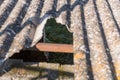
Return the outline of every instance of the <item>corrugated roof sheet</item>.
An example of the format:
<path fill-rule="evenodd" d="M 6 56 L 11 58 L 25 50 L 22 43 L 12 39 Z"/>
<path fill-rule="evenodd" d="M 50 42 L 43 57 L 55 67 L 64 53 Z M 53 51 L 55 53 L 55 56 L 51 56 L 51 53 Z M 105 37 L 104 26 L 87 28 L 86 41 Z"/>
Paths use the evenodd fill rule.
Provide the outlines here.
<path fill-rule="evenodd" d="M 71 14 L 71 10 L 75 9 L 73 8 L 75 7 L 86 3 L 87 1 L 72 0 L 70 3 L 70 0 L 3 0 L 5 1 L 1 1 L 0 6 L 0 41 L 1 39 L 0 48 L 1 58 L 7 57 L 5 58 L 7 58 L 11 56 L 16 52 L 18 52 L 24 47 L 30 47 L 32 43 L 32 47 L 34 45 L 41 39 L 43 31 L 44 26 L 49 18 L 55 18 L 57 22 L 62 24 L 70 26 L 71 24 L 70 18 Z M 75 23 L 72 20 L 73 24 Z M 74 14 L 73 12 L 72 14 Z"/>
<path fill-rule="evenodd" d="M 13 55 L 14 53 L 18 52 L 25 47 L 29 47 L 34 45 L 41 39 L 43 31 L 43 29 L 45 25 L 47 20 L 51 18 L 55 18 L 57 22 L 62 24 L 68 26 L 73 33 L 74 31 L 74 48 L 76 52 L 83 49 L 78 48 L 82 46 L 81 43 L 83 43 L 83 33 L 88 34 L 88 38 L 90 46 L 94 47 L 99 44 L 105 44 L 106 46 L 106 43 L 101 42 L 103 40 L 98 38 L 102 35 L 102 37 L 107 37 L 108 44 L 112 47 L 111 48 L 112 51 L 115 52 L 113 49 L 118 49 L 120 48 L 120 38 L 119 39 L 120 33 L 120 1 L 118 0 L 114 1 L 110 0 L 102 1 L 104 0 L 99 1 L 95 0 L 49 0 L 0 0 L 0 46 L 0 50 L 1 58 L 5 58 L 6 56 L 6 59 Z M 103 30 L 104 30 L 105 34 L 101 33 L 102 34 L 98 34 Z M 97 51 L 95 47 L 95 49 L 91 51 Z M 99 43 L 95 42 L 97 39 Z M 118 50 L 116 52 L 119 53 L 120 51 Z M 86 26 L 86 28 L 84 27 L 81 26 Z M 98 29 L 97 25 L 98 26 L 100 27 Z M 104 27 L 102 29 L 101 25 L 102 26 Z M 116 47 L 111 46 L 114 45 Z M 87 31 L 88 33 L 85 32 Z M 117 43 L 119 44 L 114 44 Z"/>
<path fill-rule="evenodd" d="M 119 66 L 120 62 L 120 0 L 0 0 L 0 55 L 1 59 L 6 59 L 13 55 L 14 53 L 18 52 L 25 47 L 29 47 L 34 45 L 41 39 L 43 31 L 45 25 L 47 20 L 51 18 L 55 18 L 57 22 L 62 24 L 68 26 L 73 33 L 74 39 L 74 49 L 75 53 L 80 53 L 81 51 L 87 54 L 87 56 L 90 52 L 89 58 L 90 56 L 93 68 L 93 72 L 95 80 L 100 79 L 101 77 L 106 80 L 112 80 L 111 72 L 113 68 L 106 66 L 113 62 L 116 69 L 120 70 Z M 83 74 L 84 75 L 88 74 L 83 70 L 86 70 L 86 66 L 82 67 L 79 65 L 79 66 L 81 70 L 75 71 L 78 72 L 84 71 Z M 76 75 L 76 79 L 81 77 L 82 80 L 85 80 L 89 77 L 85 76 L 85 77 L 80 74 L 78 74 L 78 78 Z M 80 63 L 79 58 L 78 60 L 75 60 L 75 65 Z M 99 69 L 98 67 L 100 66 L 103 65 L 103 68 Z M 116 71 L 117 75 L 120 73 Z M 108 61 L 112 59 L 112 61 Z"/>

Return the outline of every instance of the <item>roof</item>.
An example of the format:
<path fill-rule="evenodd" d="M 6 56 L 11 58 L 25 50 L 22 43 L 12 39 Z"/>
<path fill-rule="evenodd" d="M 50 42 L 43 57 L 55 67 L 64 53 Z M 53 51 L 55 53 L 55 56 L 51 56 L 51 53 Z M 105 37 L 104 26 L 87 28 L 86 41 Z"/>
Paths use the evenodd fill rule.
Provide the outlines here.
<path fill-rule="evenodd" d="M 43 29 L 47 20 L 50 18 L 55 18 L 57 22 L 70 27 L 71 24 L 72 26 L 70 19 L 71 14 L 71 10 L 75 8 L 74 7 L 81 5 L 84 5 L 87 1 L 72 0 L 70 3 L 70 0 L 60 0 L 62 1 L 56 0 L 6 0 L 4 1 L 0 1 L 0 37 L 1 42 L 0 44 L 0 48 L 1 58 L 5 58 L 6 56 L 6 59 L 11 56 L 15 53 L 20 51 L 23 47 L 28 47 L 33 46 L 41 39 L 43 31 Z M 73 12 L 72 14 L 74 14 Z M 73 16 L 74 18 L 74 15 Z"/>
<path fill-rule="evenodd" d="M 47 20 L 51 18 L 55 18 L 57 22 L 67 26 L 68 29 L 72 32 L 73 32 L 74 46 L 74 52 L 76 53 L 80 53 L 81 51 L 85 53 L 90 53 L 92 64 L 93 66 L 97 66 L 97 67 L 104 64 L 108 64 L 112 62 L 105 62 L 109 57 L 109 60 L 112 56 L 112 60 L 117 63 L 114 64 L 118 65 L 114 67 L 116 67 L 120 64 L 120 12 L 120 0 L 0 0 L 0 51 L 1 59 L 6 59 L 13 55 L 14 53 L 18 52 L 25 47 L 28 47 L 33 46 L 41 39 L 43 31 L 45 25 Z M 104 73 L 103 76 L 107 74 L 101 71 L 103 70 L 97 72 L 96 73 L 96 75 L 100 73 Z M 98 68 L 94 68 L 96 71 L 99 70 Z M 110 67 L 105 67 L 106 70 Z M 108 80 L 110 78 L 111 78 L 109 74 Z M 86 68 L 80 68 L 83 70 Z M 77 64 L 77 59 L 75 63 Z M 107 72 L 110 74 L 110 71 Z M 96 77 L 100 77 L 102 76 L 98 76 Z M 78 61 L 79 63 L 79 58 Z"/>
<path fill-rule="evenodd" d="M 41 39 L 43 31 L 43 29 L 45 25 L 47 20 L 51 18 L 55 18 L 57 22 L 62 24 L 70 26 L 70 13 L 71 9 L 72 9 L 77 5 L 79 5 L 79 1 L 72 1 L 72 3 L 71 4 L 69 0 L 60 0 L 62 1 L 56 0 L 3 0 L 5 1 L 0 1 L 0 37 L 1 42 L 0 43 L 0 50 L 1 58 L 6 58 L 6 59 L 13 55 L 14 53 L 18 52 L 25 47 L 28 47 L 33 46 Z M 86 2 L 81 2 L 80 0 L 80 4 L 84 4 Z M 72 5 L 72 6 L 69 5 L 73 4 Z"/>

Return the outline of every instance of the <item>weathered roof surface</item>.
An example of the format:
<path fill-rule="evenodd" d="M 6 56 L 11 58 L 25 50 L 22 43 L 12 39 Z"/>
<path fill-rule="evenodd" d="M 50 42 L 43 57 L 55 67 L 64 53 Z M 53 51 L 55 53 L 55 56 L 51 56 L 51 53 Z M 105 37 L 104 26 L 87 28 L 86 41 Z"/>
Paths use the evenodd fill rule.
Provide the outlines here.
<path fill-rule="evenodd" d="M 74 3 L 72 3 L 71 4 L 69 0 L 33 0 L 5 0 L 3 1 L 1 0 L 0 7 L 0 38 L 1 42 L 0 45 L 0 49 L 1 57 L 6 57 L 6 58 L 10 57 L 13 53 L 18 52 L 24 47 L 30 47 L 32 43 L 32 46 L 36 44 L 40 39 L 42 36 L 42 31 L 47 20 L 47 19 L 52 18 L 56 18 L 56 21 L 65 25 L 69 25 L 70 27 L 70 10 L 73 8 L 70 8 L 70 5 L 72 4 L 73 6 L 71 7 L 74 7 L 79 4 L 79 1 L 74 1 Z M 81 1 L 80 2 L 81 4 Z"/>
<path fill-rule="evenodd" d="M 57 22 L 65 25 L 69 27 L 73 33 L 74 37 L 74 50 L 76 54 L 83 53 L 88 53 L 87 56 L 91 58 L 87 61 L 91 61 L 91 63 L 95 80 L 99 80 L 101 77 L 105 80 L 115 80 L 112 77 L 113 72 L 116 71 L 116 76 L 120 75 L 116 70 L 112 70 L 114 66 L 117 70 L 120 70 L 120 17 L 120 0 L 0 0 L 0 48 L 1 58 L 5 58 L 6 59 L 13 55 L 15 52 L 19 52 L 23 47 L 29 47 L 32 45 L 34 45 L 41 39 L 42 35 L 42 31 L 47 20 L 47 19 L 51 18 L 55 18 Z M 75 72 L 82 72 L 83 70 L 83 73 L 78 75 L 79 76 L 75 78 L 82 78 L 77 80 L 85 80 L 89 78 L 81 75 L 87 75 L 86 68 L 86 67 L 79 66 L 77 71 Z M 75 64 L 79 64 L 80 62 L 79 59 L 75 59 Z M 83 61 L 81 64 L 85 65 L 86 60 L 80 60 Z M 114 63 L 114 65 L 110 66 L 105 66 L 111 64 Z M 101 69 L 98 68 L 101 67 Z"/>
<path fill-rule="evenodd" d="M 76 54 L 74 56 L 74 62 L 77 68 L 75 73 L 76 79 L 77 80 L 86 80 L 90 78 L 90 80 L 101 80 L 99 79 L 108 80 L 119 80 L 120 78 L 120 72 L 119 74 L 120 68 L 120 0 L 88 0 L 86 4 L 79 7 L 80 6 L 75 7 L 73 11 L 71 12 L 75 13 L 71 15 L 71 20 L 75 20 L 74 23 L 74 34 L 73 32 L 74 40 L 74 50 Z M 92 74 L 91 72 L 90 70 L 92 70 Z M 87 76 L 89 73 L 89 77 Z M 90 66 L 87 66 L 88 64 Z M 82 59 L 81 57 L 82 55 Z M 72 21 L 71 22 L 72 24 Z M 87 54 L 84 54 L 85 53 Z M 87 65 L 86 64 L 87 62 Z"/>

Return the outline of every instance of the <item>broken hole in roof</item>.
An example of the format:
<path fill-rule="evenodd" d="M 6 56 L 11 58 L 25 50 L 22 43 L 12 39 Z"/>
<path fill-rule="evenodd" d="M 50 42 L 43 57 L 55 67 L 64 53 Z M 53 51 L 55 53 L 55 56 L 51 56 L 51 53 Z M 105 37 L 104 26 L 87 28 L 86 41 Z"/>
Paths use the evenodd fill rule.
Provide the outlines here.
<path fill-rule="evenodd" d="M 73 42 L 73 37 L 72 33 L 71 33 L 67 30 L 66 26 L 56 22 L 56 21 L 53 17 L 52 19 L 48 19 L 48 20 L 45 26 L 45 31 L 44 29 L 45 33 L 45 37 L 46 36 L 45 40 L 46 42 L 55 43 L 59 43 L 68 44 L 72 44 Z"/>
<path fill-rule="evenodd" d="M 38 42 L 52 43 L 67 44 L 72 44 L 73 42 L 73 37 L 72 33 L 71 33 L 67 30 L 66 26 L 56 22 L 56 21 L 53 17 L 52 19 L 48 19 L 45 25 L 43 38 Z M 57 53 L 55 54 L 51 52 L 52 53 L 45 53 L 45 51 L 43 55 L 43 52 L 40 52 L 36 51 L 38 52 L 32 51 L 21 51 L 20 54 L 15 54 L 11 57 L 13 58 L 22 59 L 25 61 L 30 62 L 35 62 L 33 61 L 38 62 L 44 62 L 53 63 L 68 64 L 73 64 L 73 54 L 68 54 L 70 53 L 66 54 L 62 53 L 64 54 L 59 53 L 61 54 Z"/>

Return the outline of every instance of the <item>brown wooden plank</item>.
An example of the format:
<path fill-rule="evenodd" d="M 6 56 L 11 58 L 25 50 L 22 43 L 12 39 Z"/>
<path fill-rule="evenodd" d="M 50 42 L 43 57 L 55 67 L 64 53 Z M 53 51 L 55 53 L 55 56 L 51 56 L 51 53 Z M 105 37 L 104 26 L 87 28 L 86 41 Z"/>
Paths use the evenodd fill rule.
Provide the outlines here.
<path fill-rule="evenodd" d="M 73 53 L 73 45 L 71 44 L 60 44 L 46 43 L 38 43 L 37 45 L 36 43 L 36 48 L 41 51 L 50 52 L 58 52 L 69 53 Z"/>

